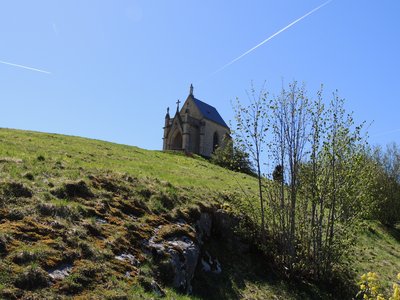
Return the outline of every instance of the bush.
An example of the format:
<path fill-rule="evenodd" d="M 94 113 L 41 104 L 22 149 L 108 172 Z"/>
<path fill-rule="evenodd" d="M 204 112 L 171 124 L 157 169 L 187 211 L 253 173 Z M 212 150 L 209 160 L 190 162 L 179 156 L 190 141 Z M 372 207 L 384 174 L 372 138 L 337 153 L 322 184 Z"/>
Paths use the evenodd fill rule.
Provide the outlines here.
<path fill-rule="evenodd" d="M 364 215 L 369 218 L 378 220 L 382 223 L 388 226 L 393 226 L 398 222 L 400 222 L 400 150 L 396 144 L 388 145 L 385 151 L 378 147 L 366 155 L 365 162 L 365 167 L 370 175 L 366 181 L 366 189 L 364 200 Z"/>
<path fill-rule="evenodd" d="M 211 162 L 215 164 L 233 171 L 239 172 L 251 175 L 254 175 L 254 170 L 249 158 L 249 156 L 245 151 L 234 145 L 232 140 L 230 139 L 224 143 L 225 145 L 217 148 L 213 154 L 211 158 Z"/>

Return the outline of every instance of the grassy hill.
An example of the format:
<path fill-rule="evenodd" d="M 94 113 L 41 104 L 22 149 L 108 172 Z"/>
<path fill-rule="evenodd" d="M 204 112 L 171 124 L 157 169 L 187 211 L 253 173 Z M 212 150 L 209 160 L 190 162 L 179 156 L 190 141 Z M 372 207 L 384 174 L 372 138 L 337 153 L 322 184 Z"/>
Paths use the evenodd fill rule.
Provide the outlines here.
<path fill-rule="evenodd" d="M 233 215 L 237 205 L 247 204 L 243 192 L 250 194 L 256 191 L 256 179 L 220 168 L 199 157 L 188 157 L 179 154 L 144 150 L 139 148 L 83 138 L 0 128 L 0 296 L 6 299 L 69 299 L 149 299 L 157 297 L 157 293 L 165 293 L 167 299 L 303 299 L 336 298 L 329 291 L 310 283 L 290 283 L 279 277 L 270 263 L 253 250 L 240 251 L 233 232 L 216 232 L 202 245 L 202 252 L 212 253 L 222 267 L 221 273 L 204 272 L 198 266 L 193 279 L 193 293 L 189 296 L 163 285 L 158 279 L 165 273 L 163 261 L 156 263 L 145 247 L 150 240 L 161 240 L 176 236 L 194 236 L 195 223 L 203 212 L 220 211 Z M 361 225 L 359 243 L 355 246 L 352 263 L 355 278 L 366 271 L 374 270 L 381 274 L 387 284 L 400 269 L 400 242 L 398 230 L 390 230 L 372 222 Z"/>

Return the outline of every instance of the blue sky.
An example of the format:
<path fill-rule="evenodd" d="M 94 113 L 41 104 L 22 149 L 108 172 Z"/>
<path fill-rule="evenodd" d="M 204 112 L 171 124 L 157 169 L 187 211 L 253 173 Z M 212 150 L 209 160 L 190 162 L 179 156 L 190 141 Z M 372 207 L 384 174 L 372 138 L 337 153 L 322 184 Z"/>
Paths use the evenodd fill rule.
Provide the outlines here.
<path fill-rule="evenodd" d="M 260 87 L 265 80 L 271 93 L 278 93 L 282 82 L 298 81 L 305 82 L 310 94 L 315 93 L 320 84 L 324 84 L 327 97 L 335 88 L 346 101 L 347 110 L 353 111 L 357 121 L 373 122 L 369 130 L 372 144 L 383 144 L 400 139 L 400 97 L 398 92 L 400 63 L 400 0 L 334 0 L 223 70 L 213 75 L 218 69 L 324 2 L 315 0 L 243 1 L 187 0 L 152 1 L 48 0 L 3 1 L 0 5 L 0 61 L 27 66 L 50 72 L 49 74 L 0 63 L 0 127 L 25 129 L 89 137 L 152 149 L 160 149 L 162 145 L 162 129 L 167 105 L 174 111 L 176 99 L 185 100 L 192 82 L 196 97 L 216 107 L 227 122 L 234 118 L 230 101 L 238 97 L 244 101 L 251 82 Z"/>

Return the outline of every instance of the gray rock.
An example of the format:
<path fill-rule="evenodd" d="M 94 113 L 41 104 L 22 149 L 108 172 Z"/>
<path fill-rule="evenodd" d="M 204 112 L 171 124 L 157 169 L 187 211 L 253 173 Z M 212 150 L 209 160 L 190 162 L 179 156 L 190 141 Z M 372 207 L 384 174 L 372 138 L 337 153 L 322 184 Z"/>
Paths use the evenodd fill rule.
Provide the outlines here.
<path fill-rule="evenodd" d="M 235 229 L 238 228 L 240 221 L 239 217 L 232 214 L 221 209 L 218 209 L 213 216 L 213 234 L 217 235 L 219 238 L 227 243 L 239 253 L 245 253 L 249 251 L 249 243 L 242 238 L 235 234 Z"/>
<path fill-rule="evenodd" d="M 206 272 L 210 272 L 211 271 L 211 267 L 208 261 L 207 261 L 203 258 L 201 259 L 202 267 L 202 271 Z"/>
<path fill-rule="evenodd" d="M 96 223 L 101 224 L 107 224 L 108 223 L 105 219 L 98 217 L 95 218 Z"/>
<path fill-rule="evenodd" d="M 207 252 L 205 252 L 205 253 L 201 260 L 202 266 L 202 271 L 207 272 L 211 272 L 215 274 L 220 274 L 222 271 L 221 265 L 218 259 L 213 259 L 209 253 Z"/>
<path fill-rule="evenodd" d="M 169 277 L 168 280 L 173 287 L 181 290 L 187 293 L 191 293 L 192 289 L 191 283 L 199 258 L 200 250 L 198 245 L 187 236 L 174 237 L 160 242 L 155 241 L 156 233 L 149 241 L 149 247 L 156 256 L 164 258 L 163 263 L 169 271 L 169 274 L 163 274 Z"/>
<path fill-rule="evenodd" d="M 50 272 L 48 272 L 48 275 L 54 280 L 61 280 L 68 276 L 71 273 L 72 269 L 72 265 L 70 264 L 65 264 L 55 269 Z"/>
<path fill-rule="evenodd" d="M 204 238 L 210 237 L 211 233 L 212 225 L 212 216 L 208 213 L 201 213 L 199 220 L 196 223 L 196 234 L 197 232 L 199 242 L 201 242 L 205 239 Z"/>
<path fill-rule="evenodd" d="M 136 259 L 134 255 L 127 253 L 122 253 L 114 258 L 120 261 L 128 261 L 131 265 L 136 266 L 140 265 L 139 264 L 139 261 Z"/>
<path fill-rule="evenodd" d="M 165 297 L 166 295 L 165 293 L 158 284 L 157 282 L 153 280 L 151 283 L 151 287 L 153 292 L 158 296 L 161 297 Z"/>

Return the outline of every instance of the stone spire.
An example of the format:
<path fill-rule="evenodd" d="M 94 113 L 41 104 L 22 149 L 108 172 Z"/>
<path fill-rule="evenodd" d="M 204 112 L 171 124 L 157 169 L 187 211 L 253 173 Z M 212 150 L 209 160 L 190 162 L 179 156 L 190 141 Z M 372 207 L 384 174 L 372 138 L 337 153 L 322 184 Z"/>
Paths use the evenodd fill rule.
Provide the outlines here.
<path fill-rule="evenodd" d="M 167 112 L 165 117 L 166 119 L 170 119 L 169 111 L 169 107 L 167 107 Z"/>
<path fill-rule="evenodd" d="M 189 95 L 193 96 L 193 86 L 191 83 L 190 88 L 190 94 Z"/>

